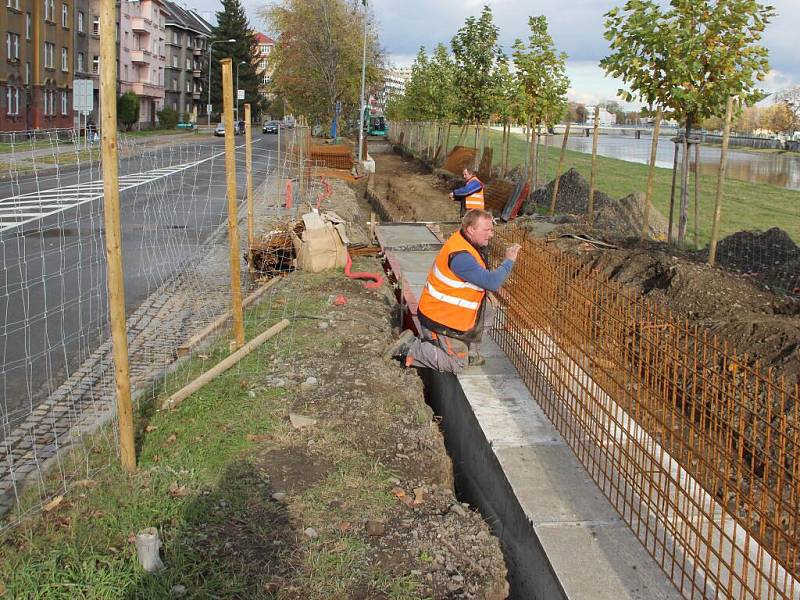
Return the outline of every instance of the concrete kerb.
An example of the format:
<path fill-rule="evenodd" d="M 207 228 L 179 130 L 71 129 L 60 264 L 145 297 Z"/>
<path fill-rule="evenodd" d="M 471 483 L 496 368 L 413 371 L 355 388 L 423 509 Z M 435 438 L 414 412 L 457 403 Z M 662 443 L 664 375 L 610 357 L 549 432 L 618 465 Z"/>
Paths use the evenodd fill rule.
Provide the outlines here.
<path fill-rule="evenodd" d="M 0 480 L 0 518 L 13 507 L 15 501 L 29 485 L 36 484 L 70 452 L 78 448 L 85 448 L 84 439 L 112 421 L 116 411 L 113 375 L 104 381 L 104 376 L 112 366 L 110 341 L 106 340 L 92 353 L 68 380 L 30 414 L 28 418 L 5 438 L 6 447 L 15 446 L 4 453 L 6 460 L 14 465 L 13 473 L 10 466 Z M 56 428 L 56 419 L 67 420 L 62 432 L 42 447 L 32 441 L 31 455 L 20 466 L 12 458 L 14 452 L 29 436 L 24 433 L 35 429 L 38 422 L 48 414 L 52 415 L 51 425 Z M 145 371 L 131 397 L 138 407 L 143 397 L 156 385 L 173 373 L 191 357 L 191 353 L 183 358 L 174 357 L 170 363 L 155 369 L 137 365 L 131 368 L 132 378 L 137 372 Z M 182 273 L 178 273 L 152 293 L 128 319 L 129 327 L 140 322 L 153 307 L 163 308 L 162 298 L 167 298 L 180 286 Z M 139 350 L 137 343 L 154 331 L 163 331 L 163 325 L 146 318 L 144 328 L 129 337 L 129 355 Z M 207 259 L 227 232 L 227 223 L 222 223 L 204 244 L 205 252 L 191 263 L 200 263 Z M 269 178 L 254 191 L 254 196 L 266 195 L 273 186 Z M 218 333 L 208 337 L 194 349 L 199 350 L 208 346 L 218 337 Z M 88 411 L 76 411 L 76 405 L 82 402 L 92 404 Z M 239 216 L 240 224 L 246 219 L 246 207 L 242 201 Z M 245 250 L 247 242 L 246 236 L 240 236 L 240 244 Z M 70 423 L 67 419 L 73 416 L 78 417 Z M 52 454 L 44 458 L 40 458 L 40 454 Z"/>

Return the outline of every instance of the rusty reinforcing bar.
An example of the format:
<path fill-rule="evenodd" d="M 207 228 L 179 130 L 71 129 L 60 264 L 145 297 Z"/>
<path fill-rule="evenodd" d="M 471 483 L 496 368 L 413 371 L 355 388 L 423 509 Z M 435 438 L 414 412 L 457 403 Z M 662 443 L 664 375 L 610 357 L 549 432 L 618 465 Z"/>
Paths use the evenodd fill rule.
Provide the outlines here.
<path fill-rule="evenodd" d="M 800 599 L 798 543 L 800 476 L 800 393 L 796 384 L 791 385 L 703 329 L 607 279 L 551 245 L 527 239 L 521 230 L 499 235 L 492 247 L 494 261 L 499 262 L 504 244 L 519 242 L 524 246 L 511 277 L 498 296 L 499 304 L 493 329 L 497 339 L 548 416 L 600 488 L 685 598 Z"/>

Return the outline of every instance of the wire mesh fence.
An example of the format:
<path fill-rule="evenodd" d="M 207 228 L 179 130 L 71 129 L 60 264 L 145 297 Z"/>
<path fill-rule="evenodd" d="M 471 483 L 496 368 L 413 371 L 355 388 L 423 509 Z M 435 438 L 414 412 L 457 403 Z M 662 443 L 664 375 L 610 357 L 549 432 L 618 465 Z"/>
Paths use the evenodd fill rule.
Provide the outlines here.
<path fill-rule="evenodd" d="M 800 464 L 798 460 L 800 390 L 772 369 L 765 369 L 715 336 L 623 288 L 545 242 L 526 239 L 523 231 L 514 231 L 494 245 L 494 259 L 499 262 L 504 244 L 520 242 L 524 245 L 510 280 L 500 293 L 494 332 L 498 341 L 580 461 L 670 579 L 686 598 L 796 598 L 799 593 L 798 531 Z"/>
<path fill-rule="evenodd" d="M 0 296 L 3 318 L 0 328 L 0 528 L 13 525 L 57 498 L 74 482 L 91 477 L 88 454 L 102 447 L 116 449 L 115 386 L 109 335 L 102 178 L 98 147 L 56 131 L 51 138 L 41 133 L 34 149 L 27 139 L 0 156 L 8 176 L 0 182 L 0 251 L 3 288 Z M 231 305 L 231 277 L 224 148 L 208 139 L 141 141 L 120 138 L 120 203 L 128 338 L 132 386 L 139 402 L 148 402 L 153 395 L 181 385 L 230 351 L 223 339 Z M 289 228 L 302 201 L 314 204 L 325 189 L 308 154 L 307 126 L 281 131 L 278 144 L 266 135 L 252 144 L 252 236 L 248 234 L 248 186 L 245 138 L 236 138 L 235 168 L 240 246 L 237 251 L 245 306 L 250 307 L 259 296 L 260 305 L 245 312 L 244 328 L 248 339 L 296 311 L 304 299 L 300 289 L 279 305 L 271 303 L 271 291 L 260 284 L 292 269 L 291 260 L 281 256 L 286 244 L 268 244 L 276 235 L 292 242 Z M 291 327 L 272 343 L 276 353 L 286 352 L 293 343 Z M 250 244 L 261 243 L 261 264 L 251 261 Z M 177 367 L 178 357 L 188 357 L 190 367 Z"/>
<path fill-rule="evenodd" d="M 481 127 L 446 124 L 401 122 L 390 124 L 390 142 L 403 146 L 414 155 L 457 174 L 465 164 L 475 168 L 486 185 L 490 208 L 500 215 L 512 208 L 507 202 L 515 193 L 525 198 L 516 209 L 519 214 L 545 217 L 552 212 L 575 221 L 590 221 L 595 228 L 620 236 L 633 237 L 641 235 L 645 209 L 644 202 L 654 130 L 649 126 L 599 128 L 593 192 L 591 195 L 593 126 L 572 123 L 568 134 L 562 124 L 537 136 L 525 127 Z M 728 153 L 717 264 L 748 275 L 774 290 L 798 295 L 800 288 L 800 155 L 759 153 L 738 149 Z M 649 238 L 669 242 L 705 261 L 712 228 L 716 188 L 720 164 L 720 148 L 717 144 L 695 143 L 695 135 L 684 148 L 682 131 L 663 126 L 656 148 L 653 193 L 648 219 Z"/>

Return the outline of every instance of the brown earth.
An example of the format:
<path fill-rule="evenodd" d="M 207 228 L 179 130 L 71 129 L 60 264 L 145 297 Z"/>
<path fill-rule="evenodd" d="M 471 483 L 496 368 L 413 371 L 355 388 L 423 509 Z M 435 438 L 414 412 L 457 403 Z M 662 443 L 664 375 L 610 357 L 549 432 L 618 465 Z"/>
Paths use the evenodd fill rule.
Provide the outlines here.
<path fill-rule="evenodd" d="M 389 206 L 390 218 L 395 221 L 451 221 L 459 219 L 459 204 L 449 199 L 448 194 L 455 188 L 449 186 L 443 179 L 431 173 L 429 169 L 416 160 L 402 157 L 394 153 L 378 151 L 377 144 L 370 144 L 370 153 L 376 164 L 376 173 L 370 176 L 369 187 L 371 192 L 386 202 Z"/>

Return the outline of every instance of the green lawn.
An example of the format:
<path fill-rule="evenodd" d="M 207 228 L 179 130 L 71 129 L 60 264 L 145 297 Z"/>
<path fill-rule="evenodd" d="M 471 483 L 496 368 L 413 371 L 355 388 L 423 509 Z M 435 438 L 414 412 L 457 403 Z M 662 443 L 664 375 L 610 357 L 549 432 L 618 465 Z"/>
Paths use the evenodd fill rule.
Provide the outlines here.
<path fill-rule="evenodd" d="M 721 237 L 738 231 L 758 229 L 764 230 L 777 226 L 788 232 L 796 242 L 800 242 L 800 192 L 771 185 L 746 182 L 728 178 L 725 183 L 721 222 Z M 597 188 L 612 197 L 619 198 L 636 191 L 645 192 L 648 169 L 646 165 L 606 157 L 598 156 Z M 717 177 L 700 175 L 700 244 L 708 244 L 710 237 Z M 653 203 L 664 216 L 668 218 L 672 169 L 657 168 L 655 173 Z M 591 154 L 567 150 L 565 156 L 564 171 L 575 167 L 588 181 L 591 171 Z M 524 164 L 527 146 L 522 135 L 513 135 L 509 149 L 509 168 Z M 551 146 L 547 155 L 545 178 L 540 173 L 540 182 L 554 179 L 561 148 Z M 494 151 L 493 165 L 500 164 L 502 132 L 493 130 L 489 133 L 489 141 Z M 692 241 L 693 221 L 693 178 L 690 178 L 690 196 L 689 219 L 687 226 L 687 240 Z M 458 138 L 458 128 L 452 126 L 448 148 L 452 148 Z M 474 139 L 474 129 L 463 138 L 462 144 L 472 146 Z M 540 145 L 540 152 L 544 152 L 544 145 Z M 676 206 L 679 199 L 676 191 Z"/>
<path fill-rule="evenodd" d="M 314 319 L 297 318 L 291 327 L 261 347 L 171 411 L 156 411 L 163 399 L 228 355 L 226 338 L 182 365 L 137 411 L 137 473 L 128 476 L 120 467 L 116 456 L 113 429 L 108 427 L 98 447 L 65 463 L 65 472 L 72 472 L 72 461 L 90 470 L 93 479 L 77 482 L 56 509 L 33 517 L 0 536 L 0 597 L 49 599 L 170 598 L 173 586 L 185 586 L 188 598 L 294 598 L 290 590 L 271 590 L 273 578 L 298 576 L 314 598 L 347 597 L 354 586 L 364 582 L 387 591 L 381 597 L 411 600 L 417 585 L 411 576 L 388 576 L 379 566 L 369 564 L 371 551 L 354 528 L 331 539 L 296 541 L 295 529 L 311 524 L 379 518 L 398 503 L 389 493 L 391 472 L 353 445 L 347 435 L 337 430 L 319 428 L 307 433 L 294 430 L 286 416 L 293 406 L 293 390 L 264 383 L 266 364 L 330 344 L 330 335 L 320 329 Z M 341 277 L 341 270 L 321 275 L 301 274 L 307 293 L 298 299 L 292 286 L 278 292 L 273 302 L 264 302 L 246 312 L 246 339 L 251 339 L 279 320 L 275 307 L 291 302 L 297 315 L 324 313 L 331 283 Z M 283 456 L 311 446 L 311 439 L 333 465 L 313 486 L 293 492 L 291 510 L 272 499 L 271 477 L 281 476 L 265 456 Z M 160 532 L 165 569 L 157 575 L 145 575 L 138 563 L 131 535 L 145 527 L 156 527 Z M 58 469 L 53 469 L 47 485 L 50 494 L 63 493 Z M 36 506 L 41 490 L 34 490 L 25 498 L 29 506 Z M 342 502 L 339 511 L 329 508 L 333 500 Z M 318 284 L 325 291 L 307 289 Z"/>

